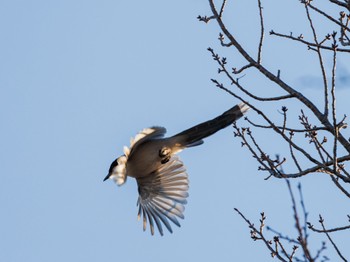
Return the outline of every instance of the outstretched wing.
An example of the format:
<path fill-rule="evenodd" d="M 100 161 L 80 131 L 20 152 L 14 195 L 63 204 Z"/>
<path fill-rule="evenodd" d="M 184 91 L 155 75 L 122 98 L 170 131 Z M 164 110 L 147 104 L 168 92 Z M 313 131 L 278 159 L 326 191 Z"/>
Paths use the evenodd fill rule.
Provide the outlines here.
<path fill-rule="evenodd" d="M 153 139 L 160 138 L 164 136 L 166 132 L 166 129 L 163 127 L 154 126 L 152 127 L 143 129 L 143 130 L 138 133 L 135 137 L 130 139 L 130 149 L 128 150 L 132 151 L 135 150 L 138 145 L 148 140 Z"/>
<path fill-rule="evenodd" d="M 161 235 L 163 235 L 163 230 L 162 223 L 172 234 L 172 229 L 169 220 L 180 227 L 180 224 L 177 219 L 178 218 L 184 219 L 183 213 L 185 208 L 184 206 L 187 202 L 189 184 L 188 177 L 186 170 L 181 160 L 175 155 L 173 155 L 170 160 L 153 173 L 147 176 L 137 179 L 139 195 L 137 205 L 139 206 L 138 219 L 143 218 L 143 229 L 145 232 L 148 222 L 153 236 L 154 232 L 154 223 L 155 223 Z"/>

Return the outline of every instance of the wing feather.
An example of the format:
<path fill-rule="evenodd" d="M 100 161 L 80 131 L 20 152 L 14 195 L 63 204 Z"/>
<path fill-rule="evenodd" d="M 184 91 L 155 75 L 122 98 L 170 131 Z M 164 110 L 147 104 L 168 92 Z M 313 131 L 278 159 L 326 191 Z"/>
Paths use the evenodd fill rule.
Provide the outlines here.
<path fill-rule="evenodd" d="M 150 139 L 154 139 L 161 138 L 165 135 L 166 131 L 167 130 L 163 127 L 159 127 L 155 126 L 154 127 L 146 128 L 140 131 L 135 137 L 130 139 L 130 149 L 127 149 L 128 156 L 139 144 L 140 144 Z M 126 150 L 125 148 L 124 151 Z"/>
<path fill-rule="evenodd" d="M 149 215 L 151 215 L 155 222 L 157 226 L 158 230 L 163 237 L 163 232 L 162 225 L 160 220 L 161 218 L 157 216 L 153 210 L 149 205 L 145 205 L 145 207 Z M 153 233 L 154 235 L 154 230 Z"/>
<path fill-rule="evenodd" d="M 149 207 L 150 205 L 150 210 L 159 218 L 166 227 L 168 230 L 168 231 L 172 233 L 173 232 L 170 224 L 167 218 L 163 213 L 159 212 L 157 208 L 152 205 L 152 203 L 148 203 Z M 162 232 L 160 232 L 162 236 L 163 235 Z"/>
<path fill-rule="evenodd" d="M 160 168 L 151 174 L 137 179 L 139 193 L 139 197 L 137 203 L 139 207 L 138 217 L 143 217 L 143 229 L 146 230 L 147 223 L 149 224 L 152 236 L 154 233 L 154 225 L 155 223 L 160 234 L 163 235 L 162 223 L 172 234 L 171 222 L 180 227 L 180 224 L 178 218 L 184 219 L 184 212 L 187 201 L 189 185 L 188 176 L 185 168 L 181 160 L 174 154 L 169 161 L 161 166 Z"/>

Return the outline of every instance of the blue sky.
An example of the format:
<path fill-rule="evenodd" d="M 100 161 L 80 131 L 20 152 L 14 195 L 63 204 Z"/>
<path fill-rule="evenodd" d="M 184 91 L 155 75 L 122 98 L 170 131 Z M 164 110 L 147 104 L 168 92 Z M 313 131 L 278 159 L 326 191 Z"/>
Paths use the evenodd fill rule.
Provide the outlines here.
<path fill-rule="evenodd" d="M 121 188 L 110 182 L 102 182 L 112 161 L 122 153 L 122 147 L 129 144 L 129 138 L 145 127 L 156 125 L 165 126 L 171 135 L 216 116 L 239 102 L 216 88 L 209 79 L 216 76 L 217 67 L 206 49 L 210 46 L 218 50 L 218 28 L 214 22 L 206 25 L 196 20 L 197 15 L 209 14 L 208 1 L 39 1 L 13 1 L 0 2 L 0 117 L 2 124 L 0 147 L 1 166 L 0 201 L 1 210 L 0 239 L 0 260 L 9 262 L 66 261 L 180 261 L 198 260 L 207 261 L 269 261 L 269 255 L 261 243 L 255 243 L 250 239 L 248 226 L 232 211 L 235 206 L 258 224 L 259 213 L 264 210 L 268 218 L 267 224 L 273 224 L 291 235 L 294 234 L 290 200 L 284 181 L 274 180 L 264 181 L 265 175 L 257 172 L 257 165 L 228 128 L 205 141 L 204 145 L 184 151 L 180 156 L 187 168 L 190 179 L 190 195 L 181 228 L 173 228 L 175 233 L 152 237 L 148 231 L 143 234 L 141 223 L 136 220 L 137 183 L 131 179 Z M 330 186 L 327 176 L 319 175 L 316 181 L 312 176 L 302 179 L 306 203 L 310 208 L 310 219 L 316 223 L 320 212 L 330 225 L 346 224 L 346 216 L 349 212 L 340 208 L 348 205 L 348 200 Z M 307 50 L 286 41 L 282 43 L 267 36 L 267 46 L 264 50 L 267 66 L 282 70 L 282 74 L 291 84 L 300 84 L 300 78 L 319 75 L 312 59 L 303 60 L 285 51 L 292 46 L 304 54 Z M 228 23 L 251 51 L 256 49 L 258 16 L 246 17 L 247 10 L 256 10 L 255 3 L 242 2 L 242 8 L 227 14 L 233 19 Z M 299 30 L 303 20 L 294 18 L 303 13 L 296 1 L 288 1 L 287 19 L 293 19 L 297 23 L 279 25 L 278 5 L 265 4 L 266 17 L 270 14 L 266 30 L 272 29 L 270 24 L 277 24 L 280 31 Z M 262 92 L 272 86 L 254 73 L 246 75 L 242 81 Z M 339 92 L 338 106 L 340 114 L 348 112 L 349 89 L 344 87 Z M 274 141 L 264 140 L 263 134 L 257 134 L 267 146 L 273 145 L 272 153 L 280 151 L 280 145 Z M 317 103 L 322 101 L 313 88 L 300 86 Z M 334 237 L 340 244 L 348 235 L 341 233 Z M 343 72 L 349 72 L 348 61 L 342 60 Z M 241 63 L 242 59 L 230 53 L 233 62 Z M 329 257 L 335 256 L 329 245 Z M 270 109 L 278 116 L 276 108 Z M 321 245 L 318 238 L 316 248 Z M 349 256 L 349 250 L 342 250 Z"/>

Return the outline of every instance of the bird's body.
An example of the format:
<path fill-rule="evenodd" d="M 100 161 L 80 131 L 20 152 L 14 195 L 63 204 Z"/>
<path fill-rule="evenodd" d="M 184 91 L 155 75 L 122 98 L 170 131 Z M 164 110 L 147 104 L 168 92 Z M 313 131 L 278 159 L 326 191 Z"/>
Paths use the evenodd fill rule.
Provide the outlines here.
<path fill-rule="evenodd" d="M 137 149 L 132 151 L 128 160 L 128 164 L 126 170 L 128 176 L 136 178 L 140 178 L 152 173 L 157 167 L 161 165 L 160 161 L 159 152 L 159 148 L 163 147 L 165 143 L 159 139 L 147 141 L 138 146 Z"/>
<path fill-rule="evenodd" d="M 147 221 L 150 223 L 152 236 L 154 233 L 154 222 L 162 236 L 163 234 L 162 223 L 171 233 L 172 230 L 168 220 L 180 226 L 177 218 L 184 218 L 183 213 L 188 195 L 188 178 L 185 167 L 176 154 L 186 148 L 199 145 L 203 143 L 203 139 L 228 126 L 241 117 L 249 108 L 246 104 L 242 103 L 235 106 L 214 119 L 207 121 L 168 138 L 163 138 L 167 130 L 162 127 L 153 127 L 144 129 L 131 140 L 130 148 L 124 147 L 124 154 L 115 160 L 111 165 L 107 176 L 105 180 L 110 178 L 116 181 L 117 185 L 122 185 L 128 176 L 136 179 L 138 184 L 139 197 L 138 201 L 139 211 L 139 217 L 143 216 L 143 228 L 146 229 Z"/>
<path fill-rule="evenodd" d="M 131 177 L 138 178 L 146 176 L 151 173 L 155 171 L 158 167 L 162 165 L 162 159 L 160 155 L 160 150 L 163 148 L 172 148 L 170 154 L 173 154 L 178 151 L 172 139 L 167 138 L 163 139 L 155 138 L 141 143 L 135 147 L 131 151 L 128 160 L 128 164 L 126 170 L 127 175 Z M 164 131 L 165 135 L 165 129 L 158 127 L 149 128 L 156 131 Z"/>

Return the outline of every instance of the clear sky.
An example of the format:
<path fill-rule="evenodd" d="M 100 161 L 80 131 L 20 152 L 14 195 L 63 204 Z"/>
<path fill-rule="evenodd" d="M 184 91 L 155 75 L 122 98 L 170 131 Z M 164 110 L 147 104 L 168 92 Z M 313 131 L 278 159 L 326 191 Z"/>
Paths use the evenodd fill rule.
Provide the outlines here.
<path fill-rule="evenodd" d="M 0 150 L 1 167 L 0 200 L 0 261 L 8 262 L 69 261 L 203 261 L 270 261 L 270 256 L 262 243 L 255 243 L 250 239 L 248 227 L 233 210 L 235 206 L 258 225 L 259 212 L 264 211 L 268 218 L 266 222 L 295 237 L 290 200 L 284 181 L 272 179 L 265 181 L 265 174 L 258 173 L 256 163 L 233 135 L 231 126 L 206 140 L 202 146 L 183 151 L 180 156 L 187 168 L 190 179 L 190 195 L 181 228 L 173 227 L 173 234 L 151 236 L 149 231 L 142 233 L 142 223 L 137 221 L 137 184 L 132 178 L 122 187 L 118 187 L 110 181 L 102 182 L 112 161 L 122 153 L 122 147 L 129 144 L 129 138 L 145 127 L 158 125 L 166 127 L 170 136 L 193 125 L 217 116 L 240 101 L 215 88 L 209 79 L 216 77 L 217 67 L 207 50 L 209 46 L 219 50 L 217 38 L 219 32 L 216 23 L 206 25 L 196 20 L 196 16 L 210 14 L 207 1 L 192 0 L 168 1 L 145 1 L 79 0 L 73 1 L 13 0 L 0 2 L 0 115 L 1 127 Z M 317 224 L 319 213 L 323 214 L 329 225 L 344 225 L 348 211 L 349 201 L 330 185 L 327 176 L 317 175 L 302 179 L 306 203 L 310 210 L 310 220 Z M 298 85 L 317 102 L 321 101 L 317 94 L 318 68 L 314 69 L 314 60 L 301 60 L 287 50 L 292 44 L 271 41 L 267 33 L 266 64 L 275 70 L 279 69 L 290 83 Z M 255 1 L 234 1 L 237 10 L 227 15 L 233 19 L 229 23 L 243 42 L 252 50 L 256 47 L 258 18 Z M 284 18 L 295 23 L 276 23 L 283 18 L 278 5 L 265 4 L 266 17 L 270 16 L 266 30 L 278 29 L 285 33 L 296 29 L 305 20 L 297 18 L 304 13 L 296 1 L 285 1 L 289 12 L 283 13 Z M 349 113 L 348 100 L 350 89 L 345 85 L 339 90 L 339 113 Z M 248 73 L 243 80 L 261 91 L 271 85 Z M 272 140 L 264 140 L 272 154 L 279 152 L 279 145 Z M 337 234 L 334 239 L 340 243 L 348 240 L 348 234 Z M 345 75 L 350 70 L 348 61 L 342 60 L 341 67 Z M 242 60 L 231 53 L 230 60 L 239 64 Z M 316 238 L 315 251 L 321 244 L 321 239 Z M 335 258 L 331 245 L 327 256 Z M 350 256 L 349 249 L 342 249 L 345 255 Z M 295 190 L 298 181 L 294 180 L 292 185 Z M 255 12 L 249 16 L 248 9 Z M 272 111 L 278 116 L 275 106 Z"/>

